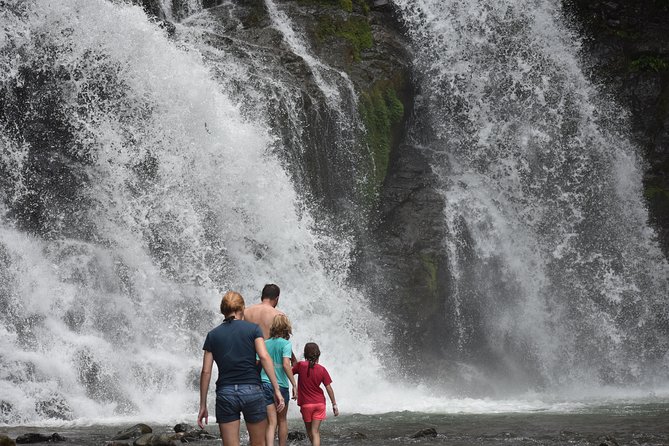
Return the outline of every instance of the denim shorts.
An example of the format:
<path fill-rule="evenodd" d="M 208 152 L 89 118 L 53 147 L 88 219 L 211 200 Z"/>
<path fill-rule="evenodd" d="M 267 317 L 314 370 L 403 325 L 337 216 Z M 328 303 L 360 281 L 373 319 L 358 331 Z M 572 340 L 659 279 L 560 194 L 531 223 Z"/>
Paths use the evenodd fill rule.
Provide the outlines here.
<path fill-rule="evenodd" d="M 274 391 L 273 387 L 271 383 L 263 382 L 263 388 L 265 400 L 265 405 L 271 405 L 275 403 L 274 396 Z M 280 391 L 284 399 L 285 405 L 287 408 L 290 401 L 289 388 L 279 386 Z"/>
<path fill-rule="evenodd" d="M 237 385 L 225 385 L 217 389 L 216 408 L 216 413 L 217 423 L 224 423 L 239 420 L 241 411 L 246 422 L 254 423 L 265 420 L 267 416 L 263 390 L 260 385 L 252 384 L 241 384 Z"/>

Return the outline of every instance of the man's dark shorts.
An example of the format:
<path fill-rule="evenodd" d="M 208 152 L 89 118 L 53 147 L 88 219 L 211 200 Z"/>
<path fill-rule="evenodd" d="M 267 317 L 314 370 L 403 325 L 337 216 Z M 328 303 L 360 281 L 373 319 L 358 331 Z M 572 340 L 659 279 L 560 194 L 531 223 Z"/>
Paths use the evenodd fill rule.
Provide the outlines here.
<path fill-rule="evenodd" d="M 275 403 L 274 396 L 274 392 L 273 387 L 271 383 L 264 382 L 262 383 L 263 387 L 265 400 L 265 405 L 271 405 Z M 290 401 L 289 388 L 279 386 L 280 391 L 284 399 L 285 406 L 287 407 Z"/>
<path fill-rule="evenodd" d="M 240 412 L 243 413 L 245 421 L 252 423 L 259 422 L 265 420 L 267 416 L 266 408 L 263 390 L 260 385 L 250 384 L 242 384 L 238 385 L 225 385 L 217 389 L 216 408 L 216 413 L 217 423 L 225 423 L 235 421 L 240 419 Z"/>

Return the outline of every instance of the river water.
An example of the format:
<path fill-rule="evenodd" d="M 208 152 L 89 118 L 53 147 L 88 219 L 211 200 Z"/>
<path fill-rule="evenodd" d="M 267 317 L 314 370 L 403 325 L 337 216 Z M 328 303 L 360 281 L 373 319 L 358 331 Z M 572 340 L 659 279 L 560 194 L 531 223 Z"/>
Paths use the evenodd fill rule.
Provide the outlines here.
<path fill-rule="evenodd" d="M 430 445 L 435 444 L 470 445 L 599 445 L 607 441 L 611 444 L 656 446 L 669 444 L 669 405 L 665 402 L 647 402 L 622 401 L 576 409 L 565 412 L 558 410 L 540 410 L 521 412 L 479 413 L 439 413 L 406 411 L 375 414 L 344 413 L 336 418 L 331 416 L 323 423 L 321 432 L 323 444 L 349 445 Z M 126 420 L 107 424 L 95 424 L 88 426 L 53 426 L 0 428 L 0 433 L 6 433 L 12 438 L 28 432 L 50 434 L 56 432 L 68 439 L 64 444 L 99 445 L 111 439 L 115 433 L 143 420 Z M 289 420 L 289 432 L 304 432 L 302 422 L 291 409 Z M 172 425 L 146 423 L 152 426 L 154 433 L 172 432 Z M 417 433 L 426 429 L 433 429 L 437 434 L 414 438 Z M 199 445 L 218 444 L 219 440 L 209 440 L 190 443 Z M 213 421 L 206 429 L 218 437 L 217 428 Z M 292 440 L 290 444 L 309 444 L 308 440 Z M 249 440 L 242 426 L 242 443 Z"/>

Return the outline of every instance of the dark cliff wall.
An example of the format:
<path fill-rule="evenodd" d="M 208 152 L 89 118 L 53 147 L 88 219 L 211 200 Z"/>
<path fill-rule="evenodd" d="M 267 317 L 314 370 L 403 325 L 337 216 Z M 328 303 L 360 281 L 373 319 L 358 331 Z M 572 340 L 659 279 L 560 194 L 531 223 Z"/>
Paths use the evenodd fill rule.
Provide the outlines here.
<path fill-rule="evenodd" d="M 640 2 L 573 0 L 564 0 L 564 8 L 570 22 L 585 37 L 582 58 L 589 66 L 591 78 L 605 89 L 630 112 L 630 118 L 634 139 L 643 149 L 643 155 L 646 161 L 644 182 L 651 223 L 657 230 L 665 254 L 669 254 L 669 2 L 665 0 L 649 0 Z"/>

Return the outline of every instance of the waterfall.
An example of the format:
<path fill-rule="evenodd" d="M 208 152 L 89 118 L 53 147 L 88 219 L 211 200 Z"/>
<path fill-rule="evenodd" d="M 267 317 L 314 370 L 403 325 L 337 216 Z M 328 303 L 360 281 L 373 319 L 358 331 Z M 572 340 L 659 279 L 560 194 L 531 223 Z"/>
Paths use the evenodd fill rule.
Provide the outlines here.
<path fill-rule="evenodd" d="M 452 278 L 452 316 L 451 362 L 472 360 L 482 366 L 489 382 L 556 389 L 562 386 L 653 385 L 666 382 L 669 362 L 668 285 L 669 269 L 647 220 L 647 212 L 642 195 L 641 164 L 636 148 L 630 141 L 625 113 L 584 76 L 578 59 L 579 41 L 565 25 L 557 0 L 486 1 L 394 0 L 415 48 L 418 89 L 417 113 L 427 131 L 413 136 L 429 155 L 440 182 L 448 231 L 442 247 L 448 253 Z"/>
<path fill-rule="evenodd" d="M 288 171 L 300 197 L 307 197 L 313 210 L 318 214 L 316 224 L 331 227 L 336 224 L 342 231 L 351 232 L 351 227 L 364 220 L 360 216 L 367 211 L 360 204 L 366 197 L 374 180 L 366 173 L 373 170 L 373 156 L 363 137 L 365 131 L 357 109 L 357 95 L 347 74 L 326 64 L 315 56 L 300 27 L 284 10 L 286 5 L 267 0 L 261 5 L 247 6 L 242 3 L 226 1 L 204 13 L 189 17 L 177 31 L 179 40 L 187 43 L 201 53 L 231 96 L 238 102 L 242 113 L 264 123 L 275 138 L 274 151 Z M 261 28 L 267 46 L 252 43 L 258 36 L 246 36 L 247 28 Z M 259 22 L 250 27 L 243 22 L 245 16 L 252 16 Z"/>
<path fill-rule="evenodd" d="M 93 423 L 102 420 L 182 421 L 195 418 L 203 338 L 222 319 L 217 312 L 221 290 L 236 289 L 252 305 L 266 282 L 282 287 L 281 308 L 292 318 L 296 354 L 308 340 L 319 343 L 343 412 L 529 410 L 547 407 L 543 402 L 445 399 L 442 392 L 457 393 L 445 383 L 427 389 L 384 380 L 384 369 L 398 360 L 387 356 L 387 328 L 368 304 L 368 297 L 348 285 L 355 243 L 353 226 L 366 224 L 374 164 L 357 111 L 356 94 L 348 77 L 314 56 L 290 10 L 292 2 L 223 2 L 204 11 L 198 0 L 160 1 L 165 16 L 178 22 L 165 31 L 138 6 L 106 0 L 8 0 L 0 16 L 0 192 L 0 424 Z M 422 127 L 409 133 L 414 145 L 424 150 L 439 181 L 447 230 L 442 247 L 451 264 L 450 337 L 433 342 L 450 346 L 444 363 L 454 363 L 481 384 L 510 383 L 549 390 L 576 385 L 662 385 L 669 365 L 667 264 L 649 227 L 641 193 L 640 159 L 628 136 L 624 113 L 584 77 L 578 62 L 578 40 L 564 26 L 559 9 L 549 1 L 394 0 L 416 51 L 416 116 Z M 262 29 L 265 46 L 252 43 L 244 33 Z"/>
<path fill-rule="evenodd" d="M 7 1 L 0 17 L 5 32 L 0 39 L 0 216 L 0 424 L 26 424 L 48 419 L 83 421 L 136 416 L 169 422 L 196 414 L 202 342 L 207 331 L 219 323 L 220 290 L 237 289 L 250 305 L 259 301 L 259 291 L 266 282 L 282 286 L 281 308 L 292 318 L 295 332 L 294 345 L 297 355 L 306 341 L 318 341 L 341 400 L 353 405 L 364 394 L 382 393 L 386 385 L 377 378 L 379 368 L 374 339 L 382 337 L 382 326 L 366 306 L 366 298 L 345 285 L 351 248 L 347 239 L 317 229 L 306 202 L 300 198 L 280 156 L 284 141 L 266 129 L 267 115 L 253 117 L 239 96 L 251 97 L 256 84 L 239 94 L 246 79 L 244 70 L 217 71 L 187 37 L 195 33 L 176 25 L 183 41 L 173 41 L 136 6 L 95 0 Z M 221 60 L 239 68 L 232 54 L 219 53 Z M 323 246 L 329 250 L 330 262 L 323 263 Z"/>
<path fill-rule="evenodd" d="M 167 20 L 174 21 L 179 21 L 203 10 L 202 0 L 159 0 L 160 10 Z"/>

